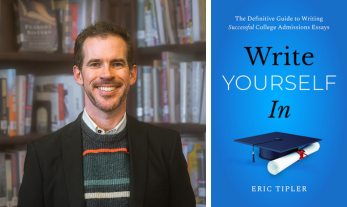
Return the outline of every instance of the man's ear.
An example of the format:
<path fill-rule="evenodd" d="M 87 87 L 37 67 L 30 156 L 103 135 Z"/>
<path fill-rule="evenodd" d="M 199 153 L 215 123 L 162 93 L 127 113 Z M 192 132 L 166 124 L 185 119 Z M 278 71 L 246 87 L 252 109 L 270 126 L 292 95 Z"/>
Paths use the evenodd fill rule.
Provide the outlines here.
<path fill-rule="evenodd" d="M 73 70 L 74 76 L 76 83 L 82 86 L 83 86 L 83 82 L 82 73 L 80 69 L 79 70 L 78 66 L 74 65 Z"/>
<path fill-rule="evenodd" d="M 137 76 L 137 66 L 135 65 L 133 65 L 133 67 L 130 71 L 130 85 L 132 85 L 136 82 Z"/>

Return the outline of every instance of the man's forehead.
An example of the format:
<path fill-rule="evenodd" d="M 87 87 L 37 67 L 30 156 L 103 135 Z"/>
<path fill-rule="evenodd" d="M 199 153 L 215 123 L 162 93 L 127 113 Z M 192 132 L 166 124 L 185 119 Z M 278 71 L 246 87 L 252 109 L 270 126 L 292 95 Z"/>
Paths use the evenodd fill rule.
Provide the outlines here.
<path fill-rule="evenodd" d="M 88 37 L 85 41 L 83 47 L 83 51 L 85 56 L 95 56 L 103 55 L 101 56 L 110 55 L 126 56 L 126 44 L 124 40 L 119 36 L 113 35 L 108 35 L 104 37 L 98 36 L 92 37 Z"/>

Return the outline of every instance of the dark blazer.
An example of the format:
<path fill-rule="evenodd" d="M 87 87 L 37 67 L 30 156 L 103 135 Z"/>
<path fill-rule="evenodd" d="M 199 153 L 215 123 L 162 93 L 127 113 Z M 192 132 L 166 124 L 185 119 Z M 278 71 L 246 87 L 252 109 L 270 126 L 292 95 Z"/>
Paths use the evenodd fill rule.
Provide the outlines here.
<path fill-rule="evenodd" d="M 179 133 L 171 130 L 164 129 L 140 122 L 130 116 L 127 116 L 127 126 L 129 143 L 130 161 L 130 207 L 195 207 L 195 198 L 191 185 L 185 159 L 183 155 L 180 137 Z M 24 169 L 24 175 L 22 184 L 19 193 L 18 207 L 85 207 L 82 150 L 81 113 L 75 121 L 55 132 L 30 143 L 27 147 L 27 152 Z"/>

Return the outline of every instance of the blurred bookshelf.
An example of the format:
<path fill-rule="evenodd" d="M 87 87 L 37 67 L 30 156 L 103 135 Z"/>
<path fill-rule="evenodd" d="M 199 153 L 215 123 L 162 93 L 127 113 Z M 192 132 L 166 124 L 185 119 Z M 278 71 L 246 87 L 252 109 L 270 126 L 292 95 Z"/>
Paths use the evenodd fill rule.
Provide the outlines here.
<path fill-rule="evenodd" d="M 206 15 L 205 10 L 206 4 L 204 0 L 177 0 L 173 1 L 163 0 L 54 0 L 55 10 L 47 11 L 56 17 L 57 46 L 49 52 L 39 51 L 32 52 L 29 47 L 23 43 L 17 45 L 17 41 L 26 40 L 19 33 L 19 25 L 28 17 L 18 17 L 21 13 L 21 8 L 18 4 L 19 0 L 1 0 L 0 11 L 0 69 L 15 69 L 17 76 L 27 76 L 31 73 L 35 78 L 35 87 L 46 87 L 50 79 L 55 85 L 57 92 L 62 83 L 55 80 L 65 80 L 64 84 L 70 84 L 74 82 L 72 77 L 73 57 L 72 51 L 74 31 L 78 31 L 94 21 L 107 21 L 123 27 L 129 30 L 133 40 L 136 63 L 142 71 L 142 75 L 138 77 L 142 81 L 144 88 L 139 88 L 136 82 L 130 89 L 127 101 L 127 113 L 134 117 L 153 125 L 174 130 L 180 132 L 182 139 L 182 143 L 186 159 L 192 165 L 203 165 L 205 157 L 200 157 L 192 153 L 204 153 L 205 145 L 206 121 L 202 119 L 205 100 L 203 95 L 204 93 L 206 50 L 205 33 Z M 18 145 L 25 145 L 47 134 L 32 131 L 28 134 L 22 135 L 0 135 L 0 149 L 11 148 Z M 206 199 L 197 195 L 205 188 L 204 178 L 205 168 L 193 169 L 198 172 L 193 173 L 198 177 L 192 178 L 192 183 L 197 199 L 197 207 L 203 207 Z M 195 94 L 187 98 L 186 92 L 178 91 L 183 86 L 181 81 L 184 77 L 170 69 L 175 66 L 175 71 L 181 70 L 181 62 L 186 63 L 185 67 L 190 68 L 191 72 L 183 79 L 188 82 L 199 79 L 196 84 L 192 83 L 190 87 L 194 88 L 189 93 Z M 153 71 L 156 71 L 156 77 L 161 78 L 166 65 L 168 89 L 162 89 L 163 82 L 153 78 Z M 171 106 L 184 97 L 187 99 L 184 117 L 179 109 Z M 155 88 L 160 91 L 167 90 L 164 94 L 168 94 L 168 103 L 162 104 L 162 94 L 155 98 Z M 77 21 L 74 15 L 81 19 L 79 15 L 89 13 L 87 20 L 82 22 Z M 150 71 L 151 81 L 143 75 L 146 70 Z M 41 80 L 40 85 L 36 82 L 39 76 L 44 76 L 48 80 Z M 64 86 L 64 91 L 60 90 L 66 96 L 66 88 L 72 88 L 72 85 Z M 77 9 L 82 8 L 92 9 L 86 12 Z M 77 24 L 76 28 L 72 27 L 73 21 Z M 164 118 L 168 111 L 172 114 Z M 27 0 L 25 4 L 36 0 Z M 178 113 L 174 119 L 172 113 Z M 47 22 L 50 18 L 48 17 L 43 21 Z M 139 91 L 143 96 L 139 99 Z M 193 26 L 197 21 L 199 26 Z M 138 116 L 140 110 L 143 116 Z M 191 97 L 191 106 L 188 106 Z M 195 109 L 188 108 L 199 106 Z M 190 154 L 189 149 L 194 149 Z M 33 94 L 34 100 L 37 94 Z M 162 14 L 157 13 L 160 9 Z M 70 109 L 71 112 L 77 109 Z M 162 19 L 158 19 L 161 14 Z M 75 6 L 86 5 L 79 7 Z"/>

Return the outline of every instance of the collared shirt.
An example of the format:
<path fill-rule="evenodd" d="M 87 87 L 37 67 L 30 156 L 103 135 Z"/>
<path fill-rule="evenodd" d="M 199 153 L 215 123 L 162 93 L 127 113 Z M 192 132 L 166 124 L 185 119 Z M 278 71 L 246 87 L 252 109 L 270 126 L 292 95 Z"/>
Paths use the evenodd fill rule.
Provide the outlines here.
<path fill-rule="evenodd" d="M 86 109 L 84 109 L 82 117 L 83 121 L 87 124 L 88 127 L 96 133 L 99 134 L 106 134 L 108 135 L 117 134 L 123 130 L 125 128 L 127 120 L 126 119 L 126 111 L 124 114 L 123 118 L 118 125 L 114 128 L 110 130 L 105 132 L 104 130 L 97 126 L 93 120 L 90 117 L 86 111 Z"/>

